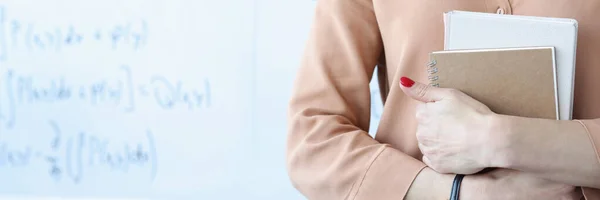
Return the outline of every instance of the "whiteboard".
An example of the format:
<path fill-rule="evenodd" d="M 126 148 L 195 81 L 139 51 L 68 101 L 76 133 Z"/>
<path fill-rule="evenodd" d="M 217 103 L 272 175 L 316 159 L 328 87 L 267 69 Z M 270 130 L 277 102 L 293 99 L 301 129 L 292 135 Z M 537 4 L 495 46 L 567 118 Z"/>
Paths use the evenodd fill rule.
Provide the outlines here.
<path fill-rule="evenodd" d="M 5 0 L 0 3 L 0 199 L 305 199 L 291 186 L 285 167 L 286 111 L 292 85 L 312 19 L 316 1 L 240 0 L 207 1 L 203 0 L 115 0 L 93 1 L 69 0 Z M 373 109 L 371 133 L 376 131 L 381 105 L 376 83 L 372 82 Z"/>

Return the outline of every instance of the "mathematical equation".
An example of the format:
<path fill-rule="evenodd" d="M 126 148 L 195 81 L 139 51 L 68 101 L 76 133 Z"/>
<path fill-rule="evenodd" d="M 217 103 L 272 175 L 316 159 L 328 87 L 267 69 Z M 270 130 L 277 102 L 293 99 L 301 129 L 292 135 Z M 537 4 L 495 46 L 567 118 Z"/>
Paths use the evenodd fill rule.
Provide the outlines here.
<path fill-rule="evenodd" d="M 0 140 L 0 168 L 25 168 L 36 163 L 45 163 L 45 173 L 55 181 L 60 181 L 67 179 L 77 184 L 82 182 L 86 174 L 86 169 L 104 169 L 114 173 L 127 173 L 130 169 L 147 170 L 149 178 L 153 180 L 157 173 L 158 166 L 157 149 L 152 131 L 148 130 L 145 134 L 145 140 L 127 143 L 125 142 L 116 142 L 107 138 L 101 137 L 93 133 L 82 131 L 77 134 L 66 135 L 61 130 L 60 125 L 56 122 L 51 120 L 48 124 L 48 130 L 53 135 L 53 139 L 47 142 L 47 147 L 39 147 L 28 145 L 10 145 L 14 143 Z M 115 146 L 119 148 L 109 148 Z"/>
<path fill-rule="evenodd" d="M 28 50 L 29 52 L 38 51 L 50 51 L 59 52 L 66 48 L 73 48 L 88 43 L 110 43 L 109 47 L 112 51 L 121 47 L 126 47 L 132 50 L 138 50 L 146 46 L 148 39 L 148 23 L 143 19 L 128 21 L 108 27 L 99 27 L 92 30 L 83 30 L 74 25 L 54 26 L 49 27 L 45 23 L 43 27 L 33 22 L 24 21 L 17 19 L 12 19 L 8 17 L 6 8 L 0 5 L 0 61 L 8 59 L 10 50 Z"/>
<path fill-rule="evenodd" d="M 19 106 L 27 106 L 37 104 L 77 103 L 92 106 L 98 106 L 102 105 L 114 107 L 126 113 L 132 112 L 137 109 L 137 102 L 141 100 L 149 100 L 162 109 L 169 110 L 180 107 L 192 111 L 210 108 L 212 103 L 211 84 L 207 77 L 198 85 L 191 85 L 179 80 L 172 80 L 160 75 L 156 75 L 138 82 L 133 79 L 133 72 L 129 66 L 124 65 L 118 68 L 121 74 L 110 78 L 100 78 L 84 83 L 74 83 L 64 76 L 43 79 L 30 74 L 22 74 L 13 69 L 9 69 L 2 75 L 0 71 L 0 122 L 4 122 L 8 128 L 13 127 L 18 118 L 17 114 Z"/>

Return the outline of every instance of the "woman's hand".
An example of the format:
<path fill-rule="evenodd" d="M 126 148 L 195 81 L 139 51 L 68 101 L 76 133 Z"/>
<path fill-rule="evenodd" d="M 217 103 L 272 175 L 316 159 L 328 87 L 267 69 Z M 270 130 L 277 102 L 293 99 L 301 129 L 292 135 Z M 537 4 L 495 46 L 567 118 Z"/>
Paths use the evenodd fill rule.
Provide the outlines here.
<path fill-rule="evenodd" d="M 494 119 L 496 115 L 488 107 L 458 90 L 445 88 L 438 88 L 413 81 L 407 77 L 402 77 L 400 86 L 407 95 L 420 102 L 416 110 L 416 117 L 418 124 L 416 134 L 420 149 L 423 154 L 423 162 L 436 171 L 442 173 L 471 174 L 478 172 L 485 168 L 490 166 L 490 158 L 495 156 L 494 142 L 490 137 L 494 128 Z"/>

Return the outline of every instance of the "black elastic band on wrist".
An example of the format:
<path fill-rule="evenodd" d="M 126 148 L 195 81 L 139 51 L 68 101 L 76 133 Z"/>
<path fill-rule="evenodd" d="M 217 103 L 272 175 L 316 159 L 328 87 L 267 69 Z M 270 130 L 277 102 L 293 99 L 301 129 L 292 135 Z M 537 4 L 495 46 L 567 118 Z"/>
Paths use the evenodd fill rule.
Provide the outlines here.
<path fill-rule="evenodd" d="M 457 174 L 454 179 L 451 191 L 450 200 L 459 200 L 459 195 L 460 187 L 462 180 L 464 176 L 465 175 L 460 174 Z"/>

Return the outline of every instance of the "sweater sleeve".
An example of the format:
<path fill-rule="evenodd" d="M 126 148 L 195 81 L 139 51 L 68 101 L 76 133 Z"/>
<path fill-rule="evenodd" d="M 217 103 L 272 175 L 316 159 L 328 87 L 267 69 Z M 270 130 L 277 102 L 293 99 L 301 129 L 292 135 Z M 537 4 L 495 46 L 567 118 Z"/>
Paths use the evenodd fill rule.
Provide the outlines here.
<path fill-rule="evenodd" d="M 587 130 L 588 135 L 590 139 L 590 141 L 595 149 L 598 162 L 599 166 L 600 164 L 600 119 L 594 119 L 590 120 L 581 120 L 585 126 Z M 584 196 L 585 196 L 586 200 L 600 200 L 600 188 L 582 188 Z"/>
<path fill-rule="evenodd" d="M 385 144 L 379 143 L 368 134 L 370 115 L 370 96 L 369 83 L 376 64 L 383 52 L 383 45 L 371 0 L 318 0 L 315 16 L 307 44 L 295 82 L 289 106 L 287 145 L 287 170 L 294 187 L 309 199 L 403 199 L 415 177 L 426 166 L 422 162 Z"/>

